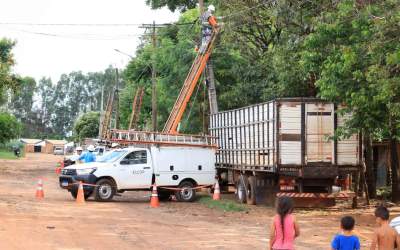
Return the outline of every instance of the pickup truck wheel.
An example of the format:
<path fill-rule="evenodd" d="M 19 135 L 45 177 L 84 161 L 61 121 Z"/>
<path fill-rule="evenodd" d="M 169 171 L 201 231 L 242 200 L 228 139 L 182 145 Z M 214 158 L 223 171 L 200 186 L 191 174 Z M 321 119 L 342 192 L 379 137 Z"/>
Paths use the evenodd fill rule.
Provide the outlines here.
<path fill-rule="evenodd" d="M 248 178 L 247 189 L 247 204 L 252 205 L 256 205 L 256 178 L 255 176 L 251 176 Z"/>
<path fill-rule="evenodd" d="M 102 179 L 98 181 L 97 180 L 96 185 L 97 185 L 95 189 L 95 200 L 98 201 L 111 201 L 116 192 L 116 188 L 114 182 L 110 181 L 112 180 L 104 179 Z"/>
<path fill-rule="evenodd" d="M 175 195 L 178 201 L 183 202 L 192 202 L 195 200 L 196 196 L 196 191 L 193 189 L 192 189 L 194 186 L 192 182 L 188 181 L 183 181 L 179 186 L 182 190 L 176 192 Z"/>
<path fill-rule="evenodd" d="M 247 197 L 246 191 L 247 183 L 247 177 L 245 176 L 241 176 L 243 177 L 239 177 L 238 181 L 236 183 L 236 190 L 235 192 L 237 201 L 240 203 L 246 203 Z"/>
<path fill-rule="evenodd" d="M 84 197 L 85 201 L 87 199 L 92 195 L 93 191 L 85 191 L 84 193 Z M 72 197 L 75 199 L 77 198 L 77 191 L 79 190 L 71 190 L 71 192 L 70 192 Z"/>

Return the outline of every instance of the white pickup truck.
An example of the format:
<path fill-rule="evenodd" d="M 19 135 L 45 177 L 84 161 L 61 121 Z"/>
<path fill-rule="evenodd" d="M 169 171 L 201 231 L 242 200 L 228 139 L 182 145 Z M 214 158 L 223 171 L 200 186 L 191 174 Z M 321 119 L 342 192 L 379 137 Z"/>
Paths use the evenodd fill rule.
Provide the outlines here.
<path fill-rule="evenodd" d="M 95 162 L 69 166 L 64 168 L 59 179 L 60 187 L 66 189 L 71 193 L 73 197 L 77 196 L 78 185 L 73 185 L 80 181 L 84 183 L 96 185 L 84 185 L 84 194 L 86 199 L 94 193 L 95 200 L 100 201 L 110 201 L 115 194 L 127 191 L 137 191 L 150 190 L 153 183 L 160 187 L 158 191 L 160 199 L 167 199 L 174 192 L 178 201 L 193 201 L 197 192 L 192 187 L 203 185 L 210 185 L 214 184 L 215 178 L 215 152 L 214 148 L 207 147 L 177 146 L 150 146 L 147 148 L 140 148 L 134 147 L 115 150 L 108 153 L 101 157 Z M 172 191 L 161 187 L 177 187 L 182 188 L 178 191 Z"/>

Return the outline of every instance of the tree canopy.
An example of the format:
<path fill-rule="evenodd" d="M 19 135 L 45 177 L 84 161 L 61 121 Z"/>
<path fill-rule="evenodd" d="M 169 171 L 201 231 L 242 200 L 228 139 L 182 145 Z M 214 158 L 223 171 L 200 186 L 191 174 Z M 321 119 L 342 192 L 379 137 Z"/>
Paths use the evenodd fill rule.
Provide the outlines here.
<path fill-rule="evenodd" d="M 12 139 L 16 138 L 20 135 L 21 127 L 21 123 L 19 123 L 15 117 L 7 113 L 1 112 L 0 115 L 0 144 L 4 144 Z"/>
<path fill-rule="evenodd" d="M 89 112 L 82 115 L 75 121 L 74 128 L 74 136 L 77 142 L 78 141 L 82 141 L 86 138 L 95 138 L 98 136 L 99 128 L 100 113 L 98 112 Z"/>

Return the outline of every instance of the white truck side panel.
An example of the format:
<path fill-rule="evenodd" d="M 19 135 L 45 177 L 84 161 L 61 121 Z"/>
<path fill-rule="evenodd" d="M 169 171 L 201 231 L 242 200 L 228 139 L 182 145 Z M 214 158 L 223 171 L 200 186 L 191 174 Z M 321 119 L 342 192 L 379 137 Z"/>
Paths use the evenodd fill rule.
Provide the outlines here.
<path fill-rule="evenodd" d="M 280 127 L 279 134 L 281 138 L 279 141 L 280 149 L 280 164 L 288 164 L 301 165 L 301 142 L 300 138 L 301 132 L 301 103 L 282 103 L 279 109 Z M 297 135 L 298 138 L 293 139 L 294 135 Z M 293 134 L 292 138 L 289 137 Z"/>
<path fill-rule="evenodd" d="M 189 147 L 151 147 L 151 151 L 155 175 L 157 185 L 166 186 L 178 185 L 183 180 L 187 178 L 193 179 L 198 185 L 207 185 L 214 184 L 215 180 L 215 150 L 211 148 Z M 178 176 L 178 178 L 174 180 L 173 176 Z"/>
<path fill-rule="evenodd" d="M 339 141 L 338 140 L 337 149 L 337 164 L 340 165 L 358 165 L 359 163 L 359 159 L 358 155 L 359 149 L 359 139 L 357 134 L 355 134 L 350 137 Z M 337 125 L 338 127 L 343 126 L 345 122 L 349 117 L 349 115 L 348 114 L 343 116 L 339 115 L 337 117 Z"/>

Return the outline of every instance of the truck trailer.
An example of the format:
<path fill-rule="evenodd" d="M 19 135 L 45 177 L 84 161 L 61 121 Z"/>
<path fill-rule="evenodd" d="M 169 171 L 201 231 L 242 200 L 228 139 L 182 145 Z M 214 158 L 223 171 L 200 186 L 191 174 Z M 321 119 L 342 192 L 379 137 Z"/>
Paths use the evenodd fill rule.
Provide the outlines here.
<path fill-rule="evenodd" d="M 222 187 L 236 186 L 236 197 L 239 202 L 251 204 L 272 202 L 277 194 L 285 193 L 293 197 L 312 197 L 318 194 L 331 194 L 333 186 L 337 180 L 347 179 L 358 172 L 360 168 L 361 156 L 360 136 L 356 133 L 348 138 L 337 140 L 334 136 L 334 131 L 345 122 L 348 115 L 338 115 L 338 105 L 314 98 L 283 98 L 267 102 L 227 111 L 219 112 L 210 116 L 210 134 L 218 146 L 216 154 L 216 168 Z"/>

